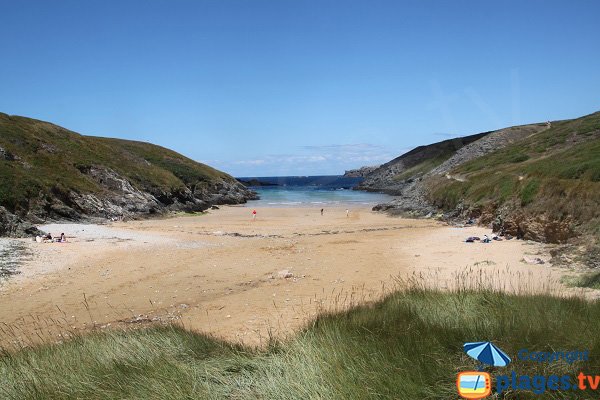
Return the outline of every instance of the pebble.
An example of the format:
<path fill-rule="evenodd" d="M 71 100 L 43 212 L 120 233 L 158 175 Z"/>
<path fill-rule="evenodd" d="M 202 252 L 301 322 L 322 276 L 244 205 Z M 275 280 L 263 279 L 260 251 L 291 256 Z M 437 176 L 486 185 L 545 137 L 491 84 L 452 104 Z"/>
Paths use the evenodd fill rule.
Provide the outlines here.
<path fill-rule="evenodd" d="M 289 270 L 285 269 L 278 272 L 278 277 L 281 278 L 286 279 L 284 278 L 289 278 L 293 277 L 293 272 L 292 274 Z"/>

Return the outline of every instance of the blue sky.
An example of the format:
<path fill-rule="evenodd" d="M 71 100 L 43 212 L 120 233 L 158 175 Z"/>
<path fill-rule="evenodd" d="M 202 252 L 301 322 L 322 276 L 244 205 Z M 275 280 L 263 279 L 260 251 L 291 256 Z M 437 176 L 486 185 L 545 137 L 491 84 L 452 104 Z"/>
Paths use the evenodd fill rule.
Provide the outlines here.
<path fill-rule="evenodd" d="M 420 1 L 236 0 L 0 1 L 0 111 L 47 120 L 84 134 L 142 140 L 162 145 L 238 176 L 336 174 L 351 168 L 382 163 L 418 145 L 517 124 L 580 116 L 600 109 L 600 1 Z"/>

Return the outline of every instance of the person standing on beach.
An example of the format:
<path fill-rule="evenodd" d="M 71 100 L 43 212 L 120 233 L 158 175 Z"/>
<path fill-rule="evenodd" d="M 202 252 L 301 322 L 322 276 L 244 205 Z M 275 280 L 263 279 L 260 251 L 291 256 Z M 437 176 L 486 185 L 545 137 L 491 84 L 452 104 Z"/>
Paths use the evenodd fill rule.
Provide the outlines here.
<path fill-rule="evenodd" d="M 344 210 L 346 211 L 346 216 L 348 219 L 349 215 L 349 209 Z"/>
<path fill-rule="evenodd" d="M 323 207 L 320 211 L 321 215 L 322 216 L 324 212 L 324 211 Z"/>
<path fill-rule="evenodd" d="M 253 209 L 252 214 L 253 222 L 256 218 L 257 212 L 258 211 L 254 210 Z"/>

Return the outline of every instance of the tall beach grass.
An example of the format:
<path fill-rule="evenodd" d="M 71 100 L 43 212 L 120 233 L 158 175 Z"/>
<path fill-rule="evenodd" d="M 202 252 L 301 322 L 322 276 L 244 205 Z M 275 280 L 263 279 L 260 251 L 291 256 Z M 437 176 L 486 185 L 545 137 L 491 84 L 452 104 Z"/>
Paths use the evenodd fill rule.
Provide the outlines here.
<path fill-rule="evenodd" d="M 433 288 L 420 278 L 412 278 L 398 283 L 399 287 L 379 301 L 364 305 L 325 310 L 301 331 L 286 340 L 271 340 L 265 348 L 254 348 L 229 343 L 173 325 L 151 327 L 139 330 L 99 332 L 74 337 L 62 344 L 48 344 L 13 352 L 5 351 L 0 358 L 0 398 L 5 399 L 379 399 L 457 399 L 455 380 L 458 372 L 476 369 L 479 363 L 463 354 L 463 342 L 491 340 L 515 359 L 518 350 L 524 348 L 534 351 L 589 350 L 592 358 L 587 362 L 542 364 L 515 360 L 506 368 L 489 372 L 552 375 L 568 374 L 575 376 L 581 371 L 600 374 L 600 304 L 575 297 L 558 296 L 548 291 L 506 293 L 499 289 L 487 286 L 473 287 L 457 277 L 457 286 L 446 290 Z M 598 393 L 573 391 L 565 393 L 550 390 L 541 396 L 527 391 L 507 391 L 500 395 L 493 393 L 491 399 L 583 399 L 598 398 Z"/>

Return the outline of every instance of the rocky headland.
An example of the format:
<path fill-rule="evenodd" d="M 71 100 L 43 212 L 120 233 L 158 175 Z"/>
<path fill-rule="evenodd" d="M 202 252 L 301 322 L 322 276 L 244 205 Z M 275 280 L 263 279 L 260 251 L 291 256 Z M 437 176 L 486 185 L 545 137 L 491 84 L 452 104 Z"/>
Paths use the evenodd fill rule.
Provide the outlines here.
<path fill-rule="evenodd" d="M 85 136 L 47 122 L 0 113 L 0 236 L 29 236 L 39 233 L 33 225 L 56 221 L 104 221 L 112 219 L 137 218 L 159 215 L 174 211 L 196 212 L 221 204 L 240 204 L 255 198 L 256 194 L 227 174 L 192 160 L 168 149 L 148 143 L 108 138 Z"/>
<path fill-rule="evenodd" d="M 492 226 L 494 231 L 536 241 L 555 243 L 565 243 L 575 237 L 586 237 L 593 246 L 599 242 L 600 210 L 600 112 L 575 119 L 517 126 L 444 141 L 416 148 L 381 166 L 367 175 L 356 190 L 379 191 L 397 196 L 392 202 L 378 205 L 373 209 L 399 215 L 420 216 L 434 216 L 448 220 L 476 222 Z"/>
<path fill-rule="evenodd" d="M 350 177 L 354 178 L 361 177 L 366 177 L 380 167 L 378 166 L 363 166 L 363 167 L 356 169 L 346 170 L 343 176 L 346 177 Z"/>

